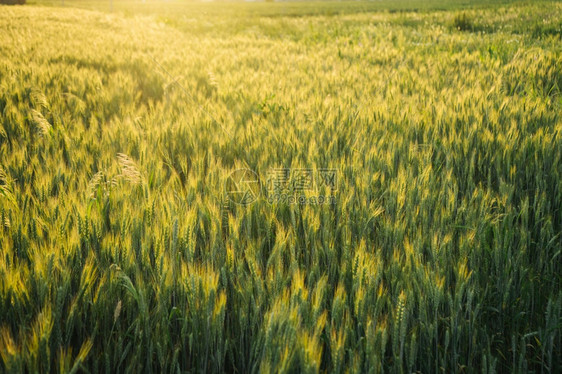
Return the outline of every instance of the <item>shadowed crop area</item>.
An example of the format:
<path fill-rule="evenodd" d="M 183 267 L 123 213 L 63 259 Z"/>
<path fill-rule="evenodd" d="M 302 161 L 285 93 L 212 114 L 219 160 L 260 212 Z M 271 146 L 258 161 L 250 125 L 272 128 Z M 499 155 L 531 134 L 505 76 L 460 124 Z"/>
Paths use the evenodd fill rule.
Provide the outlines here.
<path fill-rule="evenodd" d="M 562 369 L 562 2 L 419 1 L 242 3 L 47 1 L 29 0 L 26 5 L 0 6 L 0 373 L 319 373 L 559 373 Z"/>

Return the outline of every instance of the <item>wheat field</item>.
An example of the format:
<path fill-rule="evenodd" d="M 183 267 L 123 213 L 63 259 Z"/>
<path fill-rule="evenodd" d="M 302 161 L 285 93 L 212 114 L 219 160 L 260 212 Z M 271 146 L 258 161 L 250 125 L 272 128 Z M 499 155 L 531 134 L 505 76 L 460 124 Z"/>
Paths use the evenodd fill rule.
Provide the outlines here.
<path fill-rule="evenodd" d="M 562 369 L 562 3 L 462 0 L 283 3 L 224 3 L 30 0 L 25 6 L 0 6 L 0 373 L 321 373 L 559 373 Z"/>

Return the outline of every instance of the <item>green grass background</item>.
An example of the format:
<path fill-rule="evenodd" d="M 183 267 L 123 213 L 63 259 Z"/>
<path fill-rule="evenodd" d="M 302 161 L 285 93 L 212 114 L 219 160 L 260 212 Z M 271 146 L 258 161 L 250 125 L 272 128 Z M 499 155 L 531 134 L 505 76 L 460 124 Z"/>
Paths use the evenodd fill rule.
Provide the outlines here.
<path fill-rule="evenodd" d="M 76 1 L 31 1 L 26 6 L 0 7 L 0 372 L 394 372 L 448 373 L 452 372 L 555 373 L 561 370 L 562 124 L 561 3 L 555 2 L 411 1 L 242 4 L 157 3 L 115 2 L 111 13 L 108 2 Z M 317 192 L 336 197 L 333 205 L 269 204 L 265 191 L 251 206 L 229 203 L 223 183 L 232 171 L 247 167 L 263 178 L 272 168 L 337 168 L 337 189 Z"/>

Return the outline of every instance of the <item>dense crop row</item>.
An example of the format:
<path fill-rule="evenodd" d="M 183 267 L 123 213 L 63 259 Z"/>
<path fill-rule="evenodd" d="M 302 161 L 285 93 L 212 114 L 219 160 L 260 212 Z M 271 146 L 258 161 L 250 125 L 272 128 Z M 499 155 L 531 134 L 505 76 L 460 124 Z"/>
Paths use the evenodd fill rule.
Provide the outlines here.
<path fill-rule="evenodd" d="M 231 18 L 163 14 L 126 16 L 88 11 L 34 7 L 1 9 L 0 27 L 0 372 L 68 372 L 82 368 L 92 372 L 395 372 L 558 372 L 562 367 L 562 160 L 562 64 L 559 22 L 562 12 L 559 2 L 465 12 L 473 27 L 459 30 L 455 25 L 456 12 L 361 13 L 335 16 L 279 17 L 243 16 Z M 251 168 L 262 179 L 273 168 L 337 169 L 337 188 L 318 191 L 335 198 L 335 204 L 309 205 L 269 202 L 264 190 L 256 201 L 244 207 L 230 202 L 223 184 L 232 171 Z"/>

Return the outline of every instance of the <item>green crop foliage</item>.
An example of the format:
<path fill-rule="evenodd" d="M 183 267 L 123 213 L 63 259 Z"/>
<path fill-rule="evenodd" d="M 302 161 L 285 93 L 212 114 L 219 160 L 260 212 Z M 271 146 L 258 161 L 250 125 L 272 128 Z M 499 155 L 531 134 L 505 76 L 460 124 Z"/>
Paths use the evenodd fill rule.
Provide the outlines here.
<path fill-rule="evenodd" d="M 557 373 L 562 371 L 562 22 L 561 2 L 418 1 L 267 3 L 116 2 L 111 2 L 34 0 L 23 6 L 0 6 L 0 373 L 328 372 L 387 373 Z M 308 199 L 316 192 L 331 198 L 323 204 L 268 200 L 266 189 L 268 171 L 284 168 L 338 171 L 336 185 L 305 193 Z M 263 186 L 247 205 L 236 204 L 225 185 L 234 170 L 251 169 Z"/>

